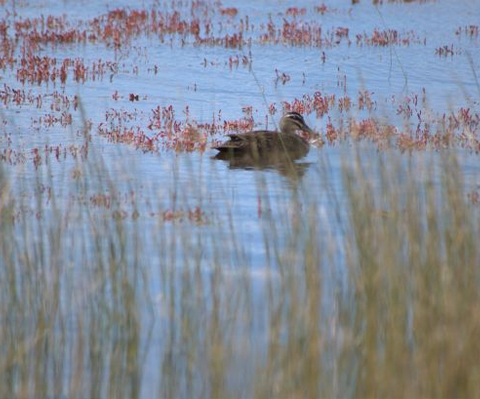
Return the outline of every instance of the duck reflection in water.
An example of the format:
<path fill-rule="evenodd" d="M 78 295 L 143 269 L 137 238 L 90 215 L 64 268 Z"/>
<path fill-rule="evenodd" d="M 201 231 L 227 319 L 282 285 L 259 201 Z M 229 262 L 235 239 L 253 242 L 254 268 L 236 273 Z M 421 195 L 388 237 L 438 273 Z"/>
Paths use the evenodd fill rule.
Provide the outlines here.
<path fill-rule="evenodd" d="M 321 140 L 319 134 L 313 131 L 305 122 L 302 116 L 296 112 L 288 112 L 280 119 L 280 131 L 268 131 L 264 130 L 254 131 L 238 134 L 228 134 L 230 140 L 213 147 L 220 152 L 213 158 L 228 161 L 230 168 L 235 169 L 239 168 L 248 169 L 274 169 L 289 177 L 302 177 L 310 163 L 296 163 L 295 161 L 306 156 L 310 148 L 310 144 L 319 144 Z M 307 139 L 297 134 L 297 132 L 304 132 L 308 134 Z"/>

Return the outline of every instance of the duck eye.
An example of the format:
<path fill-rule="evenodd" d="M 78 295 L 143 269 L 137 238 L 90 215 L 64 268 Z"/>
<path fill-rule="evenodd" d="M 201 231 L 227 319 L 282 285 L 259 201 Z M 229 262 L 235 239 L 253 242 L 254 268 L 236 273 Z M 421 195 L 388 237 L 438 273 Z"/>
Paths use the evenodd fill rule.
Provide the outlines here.
<path fill-rule="evenodd" d="M 300 125 L 300 126 L 304 124 L 303 120 L 304 119 L 298 116 L 295 116 L 291 118 L 296 124 Z"/>

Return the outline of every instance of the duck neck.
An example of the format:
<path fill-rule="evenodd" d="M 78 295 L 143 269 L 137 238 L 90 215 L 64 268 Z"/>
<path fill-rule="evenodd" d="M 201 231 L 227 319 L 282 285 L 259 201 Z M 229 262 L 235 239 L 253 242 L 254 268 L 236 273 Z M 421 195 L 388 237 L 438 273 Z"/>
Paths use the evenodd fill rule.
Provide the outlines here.
<path fill-rule="evenodd" d="M 280 132 L 284 134 L 295 134 L 295 133 L 297 129 L 296 127 L 288 123 L 286 123 L 283 121 L 281 121 L 280 124 Z"/>

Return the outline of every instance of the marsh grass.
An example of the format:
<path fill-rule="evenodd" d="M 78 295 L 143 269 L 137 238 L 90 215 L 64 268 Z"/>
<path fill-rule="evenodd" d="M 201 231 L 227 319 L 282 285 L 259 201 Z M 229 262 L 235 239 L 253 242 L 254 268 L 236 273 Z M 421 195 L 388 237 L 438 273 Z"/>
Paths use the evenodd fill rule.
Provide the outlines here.
<path fill-rule="evenodd" d="M 247 241 L 226 189 L 218 200 L 226 207 L 211 206 L 208 223 L 172 222 L 143 216 L 142 205 L 136 201 L 106 209 L 64 200 L 65 194 L 49 177 L 48 167 L 36 170 L 36 184 L 52 187 L 50 200 L 37 190 L 32 197 L 19 197 L 13 170 L 0 167 L 0 346 L 0 397 L 358 397 L 477 397 L 480 384 L 480 311 L 479 206 L 470 203 L 459 158 L 453 152 L 408 158 L 393 150 L 365 157 L 360 147 L 341 155 L 340 188 L 332 182 L 332 165 L 321 151 L 317 168 L 311 168 L 318 185 L 291 184 L 287 195 L 274 196 L 263 172 L 259 172 L 256 187 L 260 210 L 254 221 L 261 233 L 253 243 Z M 102 188 L 114 197 L 122 190 L 99 154 L 91 153 L 70 188 L 77 197 L 87 197 Z M 156 202 L 150 198 L 153 207 L 190 205 L 193 198 L 207 208 L 209 201 L 203 196 L 205 179 L 197 169 L 188 185 L 176 184 L 168 196 Z"/>

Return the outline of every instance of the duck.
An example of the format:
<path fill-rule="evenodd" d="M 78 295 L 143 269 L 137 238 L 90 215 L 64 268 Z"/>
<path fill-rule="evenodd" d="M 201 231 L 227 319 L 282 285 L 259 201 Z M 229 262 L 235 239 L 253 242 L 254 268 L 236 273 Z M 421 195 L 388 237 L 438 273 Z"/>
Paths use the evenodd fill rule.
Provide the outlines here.
<path fill-rule="evenodd" d="M 310 147 L 310 141 L 297 134 L 297 132 L 305 132 L 314 137 L 320 136 L 308 126 L 300 113 L 291 111 L 283 115 L 279 123 L 280 131 L 274 131 L 262 130 L 239 133 L 228 134 L 229 140 L 215 146 L 211 147 L 219 152 L 215 158 L 220 159 L 237 158 L 248 159 L 254 161 L 266 161 L 286 157 L 291 160 L 295 160 L 303 157 L 308 154 Z"/>

